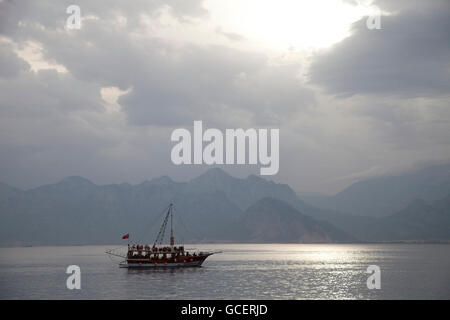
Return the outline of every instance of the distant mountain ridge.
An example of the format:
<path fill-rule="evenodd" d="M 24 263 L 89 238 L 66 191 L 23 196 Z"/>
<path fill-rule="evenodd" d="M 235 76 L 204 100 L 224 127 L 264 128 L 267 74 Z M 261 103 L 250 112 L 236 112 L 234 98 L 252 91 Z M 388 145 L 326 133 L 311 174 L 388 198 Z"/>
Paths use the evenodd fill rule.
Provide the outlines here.
<path fill-rule="evenodd" d="M 276 183 L 257 176 L 251 175 L 243 179 L 232 177 L 223 170 L 214 168 L 187 182 L 175 182 L 170 177 L 164 176 L 135 185 L 126 184 L 97 185 L 82 177 L 75 176 L 64 178 L 59 182 L 24 191 L 0 183 L 0 245 L 51 244 L 108 244 L 120 242 L 121 234 L 130 233 L 134 241 L 142 238 L 151 243 L 159 228 L 163 213 L 169 203 L 175 203 L 174 223 L 178 240 L 194 242 L 322 242 L 387 241 L 410 240 L 431 240 L 450 239 L 450 191 L 436 201 L 411 200 L 405 206 L 391 214 L 380 217 L 373 217 L 312 206 L 300 199 L 288 185 Z M 374 202 L 368 196 L 367 203 Z M 374 198 L 379 199 L 378 193 Z"/>
<path fill-rule="evenodd" d="M 274 198 L 267 197 L 258 201 L 247 209 L 242 216 L 241 221 L 243 226 L 247 232 L 249 241 L 256 242 L 310 243 L 353 242 L 357 240 L 328 223 L 314 219 L 301 213 L 297 210 L 285 202 Z"/>
<path fill-rule="evenodd" d="M 225 193 L 229 199 L 232 199 L 243 211 L 257 201 L 265 197 L 270 197 L 282 200 L 294 205 L 298 205 L 301 201 L 290 187 L 286 184 L 281 184 L 270 181 L 254 175 L 250 175 L 244 179 L 234 178 L 221 169 L 214 168 L 209 170 L 204 174 L 190 181 L 188 185 L 190 192 L 197 193 L 203 193 L 213 190 L 217 190 Z"/>
<path fill-rule="evenodd" d="M 333 196 L 312 196 L 304 195 L 302 198 L 312 205 L 319 207 L 350 214 L 377 217 L 387 216 L 395 213 L 409 205 L 410 202 L 415 199 L 421 199 L 429 202 L 433 202 L 443 198 L 450 194 L 450 164 L 431 166 L 413 171 L 406 172 L 402 174 L 371 178 L 354 183 L 344 190 Z"/>
<path fill-rule="evenodd" d="M 318 214 L 315 218 L 328 221 L 337 227 L 346 232 L 363 241 L 375 242 L 386 241 L 409 241 L 418 240 L 431 241 L 450 240 L 450 193 L 448 196 L 431 204 L 420 199 L 414 199 L 403 209 L 391 215 L 377 218 L 346 214 L 332 214 L 328 213 Z"/>
<path fill-rule="evenodd" d="M 278 199 L 281 212 L 284 208 L 280 203 L 284 201 L 296 211 L 300 207 L 308 208 L 289 186 L 272 182 L 255 176 L 250 176 L 245 179 L 234 178 L 221 169 L 211 169 L 202 175 L 187 182 L 176 182 L 168 177 L 161 177 L 135 185 L 123 184 L 97 185 L 84 178 L 75 176 L 65 178 L 59 182 L 25 191 L 18 191 L 0 203 L 0 211 L 2 223 L 0 227 L 0 244 L 75 244 L 110 243 L 117 242 L 122 233 L 130 233 L 138 238 L 144 231 L 145 225 L 149 225 L 147 241 L 152 241 L 151 237 L 155 236 L 161 222 L 157 218 L 172 201 L 175 205 L 175 222 L 179 239 L 200 242 L 242 242 L 251 241 L 247 230 L 243 225 L 243 214 L 246 209 L 260 200 L 266 198 Z M 319 242 L 335 242 L 343 240 L 335 235 L 344 234 L 327 227 L 322 227 Z M 275 242 L 283 242 L 283 232 L 271 239 Z M 328 223 L 316 221 L 317 225 L 325 225 Z M 315 221 L 312 217 L 301 219 Z M 310 231 L 306 230 L 304 240 Z M 342 238 L 351 239 L 350 235 Z M 314 240 L 312 236 L 308 239 Z"/>

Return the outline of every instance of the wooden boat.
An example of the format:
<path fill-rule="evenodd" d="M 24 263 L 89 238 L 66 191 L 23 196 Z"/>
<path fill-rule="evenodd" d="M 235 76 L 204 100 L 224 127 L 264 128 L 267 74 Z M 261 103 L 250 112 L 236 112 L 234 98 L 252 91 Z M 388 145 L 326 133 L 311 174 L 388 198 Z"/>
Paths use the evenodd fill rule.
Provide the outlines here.
<path fill-rule="evenodd" d="M 173 267 L 200 267 L 207 257 L 215 253 L 214 252 L 200 251 L 187 251 L 183 245 L 175 246 L 175 243 L 173 233 L 173 204 L 170 204 L 161 227 L 153 245 L 136 244 L 128 245 L 128 249 L 126 255 L 120 254 L 113 250 L 106 251 L 108 255 L 124 258 L 125 260 L 119 263 L 119 267 L 124 268 L 150 268 Z M 166 228 L 169 221 L 170 217 L 170 245 L 162 245 Z"/>

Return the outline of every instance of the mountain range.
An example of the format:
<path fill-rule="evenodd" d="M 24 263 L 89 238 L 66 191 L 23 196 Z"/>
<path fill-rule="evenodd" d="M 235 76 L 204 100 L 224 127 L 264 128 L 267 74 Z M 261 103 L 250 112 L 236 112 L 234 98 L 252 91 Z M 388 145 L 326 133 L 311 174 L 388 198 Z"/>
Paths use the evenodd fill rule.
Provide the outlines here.
<path fill-rule="evenodd" d="M 336 206 L 322 205 L 314 200 L 312 205 L 304 201 L 288 185 L 276 183 L 254 175 L 242 179 L 231 176 L 219 168 L 213 168 L 188 182 L 176 182 L 165 176 L 135 185 L 125 184 L 97 185 L 84 178 L 76 176 L 65 178 L 58 183 L 41 186 L 30 190 L 21 190 L 0 183 L 0 245 L 68 245 L 120 243 L 121 235 L 129 233 L 132 241 L 152 242 L 158 231 L 168 204 L 175 203 L 174 228 L 177 241 L 192 242 L 273 242 L 306 243 L 412 240 L 450 240 L 450 189 L 439 189 L 438 195 L 430 195 L 430 186 L 437 183 L 444 188 L 446 180 L 440 175 L 435 182 L 426 181 L 424 188 L 425 192 L 423 198 L 418 186 L 414 186 L 410 201 L 400 209 L 391 214 L 370 216 L 367 211 L 337 210 Z M 363 181 L 344 190 L 350 204 L 352 192 L 362 195 L 358 187 L 367 183 Z M 382 201 L 378 192 L 371 199 L 369 191 L 365 198 L 368 203 Z M 397 176 L 392 180 L 402 179 Z M 384 181 L 390 182 L 387 176 Z M 407 194 L 403 191 L 397 194 Z"/>
<path fill-rule="evenodd" d="M 409 206 L 412 201 L 416 199 L 421 199 L 431 203 L 442 199 L 450 194 L 450 164 L 444 164 L 425 167 L 420 169 L 393 175 L 386 175 L 358 181 L 335 195 L 330 196 L 314 195 L 303 195 L 302 198 L 312 205 L 319 207 L 351 214 L 368 216 L 373 217 L 381 217 L 393 214 Z"/>

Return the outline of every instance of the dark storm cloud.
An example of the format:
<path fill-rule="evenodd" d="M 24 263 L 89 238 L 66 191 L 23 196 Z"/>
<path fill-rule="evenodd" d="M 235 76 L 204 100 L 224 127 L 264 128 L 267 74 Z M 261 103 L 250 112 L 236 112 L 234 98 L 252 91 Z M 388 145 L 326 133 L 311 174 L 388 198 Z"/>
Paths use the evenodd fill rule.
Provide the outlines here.
<path fill-rule="evenodd" d="M 330 93 L 340 95 L 367 94 L 384 94 L 408 97 L 427 96 L 439 94 L 448 94 L 450 90 L 450 1 L 431 1 L 418 3 L 414 1 L 393 2 L 381 1 L 377 4 L 383 9 L 393 10 L 394 14 L 381 17 L 381 30 L 369 30 L 366 26 L 366 19 L 362 19 L 353 25 L 352 35 L 325 52 L 315 58 L 310 70 L 310 78 L 311 82 L 323 87 Z"/>
<path fill-rule="evenodd" d="M 98 85 L 94 82 L 80 81 L 69 73 L 61 73 L 54 70 L 41 70 L 33 73 L 23 60 L 16 57 L 17 62 L 26 67 L 0 77 L 0 180 L 22 187 L 32 186 L 57 181 L 67 175 L 83 175 L 91 177 L 96 181 L 111 182 L 121 180 L 138 182 L 143 180 L 142 171 L 150 172 L 162 169 L 151 155 L 157 153 L 162 154 L 167 147 L 167 142 L 163 148 L 158 141 L 165 141 L 164 136 L 156 130 L 142 130 L 135 132 L 124 126 L 120 116 L 105 113 Z M 14 56 L 13 48 L 2 46 L 2 56 Z M 131 171 L 130 166 L 141 169 Z"/>
<path fill-rule="evenodd" d="M 143 125 L 149 124 L 170 125 L 192 125 L 192 122 L 200 117 L 212 125 L 231 124 L 239 120 L 232 117 L 232 112 L 246 112 L 249 123 L 258 125 L 263 124 L 277 124 L 299 110 L 307 108 L 313 99 L 312 93 L 301 86 L 296 76 L 298 66 L 270 66 L 266 58 L 260 55 L 241 52 L 237 50 L 221 47 L 203 47 L 190 45 L 180 48 L 166 48 L 165 55 L 154 57 L 154 53 L 149 53 L 147 61 L 152 61 L 148 69 L 137 72 L 132 92 L 123 96 L 120 100 L 132 123 Z"/>
<path fill-rule="evenodd" d="M 23 28 L 11 22 L 18 30 L 8 30 L 16 39 L 27 39 L 31 34 L 35 40 L 43 44 L 45 58 L 55 61 L 65 66 L 77 79 L 96 83 L 100 86 L 116 86 L 123 90 L 131 89 L 127 94 L 121 97 L 119 101 L 131 124 L 140 125 L 167 125 L 172 126 L 191 125 L 194 120 L 201 118 L 217 126 L 244 121 L 243 124 L 277 124 L 310 105 L 314 98 L 311 91 L 301 86 L 298 78 L 298 65 L 278 66 L 271 65 L 264 55 L 218 46 L 187 44 L 175 44 L 152 35 L 139 42 L 129 36 L 136 25 L 128 25 L 124 28 L 115 28 L 114 24 L 117 12 L 113 10 L 118 2 L 106 2 L 104 7 L 92 7 L 91 3 L 86 4 L 87 9 L 81 4 L 82 12 L 102 17 L 100 19 L 84 21 L 82 29 L 69 34 L 57 31 L 58 26 L 54 24 L 56 14 L 54 8 L 48 9 L 53 19 L 46 17 L 37 21 L 47 27 L 43 29 L 35 23 L 34 15 L 16 16 L 16 21 L 26 22 Z M 188 6 L 181 2 L 174 1 L 172 10 L 181 16 L 186 14 L 205 15 L 197 0 Z M 144 12 L 139 5 L 135 3 L 119 14 L 132 21 Z M 61 17 L 66 17 L 63 5 L 59 10 L 60 29 L 64 22 Z M 158 8 L 161 2 L 156 1 L 148 10 Z M 26 12 L 38 9 L 32 6 Z M 39 10 L 47 10 L 45 5 Z"/>
<path fill-rule="evenodd" d="M 36 118 L 59 114 L 63 115 L 74 110 L 87 110 L 96 111 L 103 109 L 102 102 L 98 86 L 92 83 L 79 81 L 70 74 L 66 73 L 60 73 L 53 69 L 43 70 L 36 72 L 31 71 L 28 63 L 16 55 L 11 45 L 4 42 L 0 44 L 1 51 L 0 64 L 5 66 L 0 73 L 0 89 L 1 113 L 3 118 L 8 117 L 23 117 Z"/>

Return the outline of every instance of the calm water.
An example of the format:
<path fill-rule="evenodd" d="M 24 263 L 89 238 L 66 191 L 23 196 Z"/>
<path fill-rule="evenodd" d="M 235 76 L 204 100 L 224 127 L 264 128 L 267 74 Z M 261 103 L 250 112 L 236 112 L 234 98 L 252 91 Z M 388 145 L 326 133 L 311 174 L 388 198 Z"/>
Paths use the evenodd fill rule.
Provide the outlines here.
<path fill-rule="evenodd" d="M 0 248 L 0 299 L 7 299 L 287 299 L 450 299 L 450 245 L 413 244 L 351 245 L 296 245 L 272 244 L 246 245 L 242 244 L 224 245 L 197 245 L 201 249 L 223 250 L 223 253 L 209 257 L 201 268 L 166 270 L 135 270 L 121 269 L 104 254 L 105 246 L 57 247 Z M 65 268 L 72 263 L 81 267 L 81 290 L 67 290 Z M 365 272 L 368 266 L 375 264 L 381 268 L 381 290 L 367 290 L 366 281 L 368 276 Z"/>

